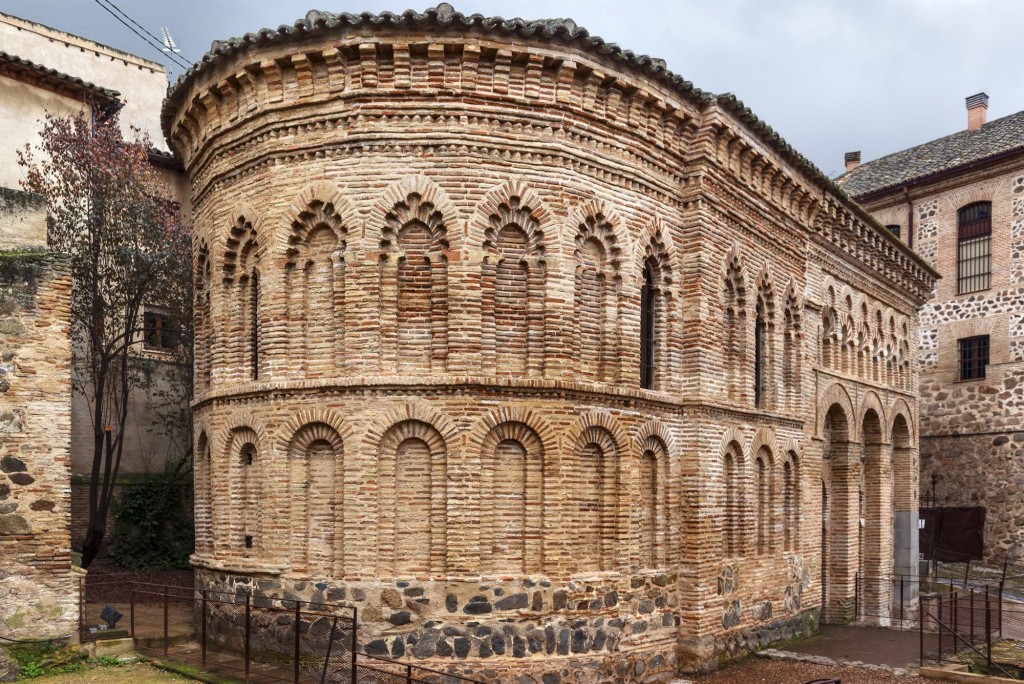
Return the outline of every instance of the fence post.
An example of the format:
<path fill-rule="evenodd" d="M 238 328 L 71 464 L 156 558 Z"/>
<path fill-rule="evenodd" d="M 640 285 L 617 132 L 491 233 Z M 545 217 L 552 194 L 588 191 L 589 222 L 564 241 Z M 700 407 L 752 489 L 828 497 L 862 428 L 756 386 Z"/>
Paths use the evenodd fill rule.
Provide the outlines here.
<path fill-rule="evenodd" d="M 205 670 L 207 657 L 207 633 L 208 611 L 208 602 L 207 589 L 202 589 L 201 617 L 201 643 L 202 665 Z"/>
<path fill-rule="evenodd" d="M 163 635 L 164 657 L 168 657 L 169 641 L 169 604 L 168 593 L 169 589 L 165 585 L 164 590 L 163 621 Z"/>
<path fill-rule="evenodd" d="M 130 583 L 130 635 L 134 640 L 135 636 L 135 606 L 134 583 Z"/>
<path fill-rule="evenodd" d="M 938 661 L 941 665 L 943 661 L 942 642 L 943 620 L 943 609 L 942 611 L 943 604 L 941 592 L 937 595 L 938 618 L 937 623 L 938 631 L 937 629 L 938 637 Z"/>
<path fill-rule="evenodd" d="M 924 621 L 927 614 L 925 611 L 924 607 L 919 601 L 919 653 L 920 667 L 923 667 L 924 663 L 924 654 L 925 650 L 924 639 Z"/>
<path fill-rule="evenodd" d="M 900 602 L 899 617 L 901 629 L 904 624 L 904 612 L 905 592 L 904 577 L 905 577 L 902 573 L 900 576 Z"/>
<path fill-rule="evenodd" d="M 991 671 L 992 660 L 991 653 L 991 606 L 989 594 L 989 586 L 986 584 L 986 625 L 985 629 L 986 639 L 986 658 L 987 670 Z"/>
<path fill-rule="evenodd" d="M 78 579 L 79 601 L 78 629 L 80 642 L 84 641 L 84 637 L 85 633 L 84 628 L 84 618 L 85 602 L 86 598 L 85 593 L 85 585 L 81 575 Z"/>
<path fill-rule="evenodd" d="M 251 626 L 251 595 L 246 593 L 245 616 L 245 624 L 244 665 L 246 681 L 248 681 L 250 670 Z"/>
<path fill-rule="evenodd" d="M 355 684 L 358 680 L 357 651 L 358 644 L 357 625 L 357 617 L 358 611 L 356 607 L 352 607 L 352 625 L 351 648 L 352 682 Z"/>
<path fill-rule="evenodd" d="M 406 673 L 406 680 L 407 684 L 413 684 L 412 673 L 412 669 L 411 665 L 407 665 L 406 668 L 407 672 Z"/>
<path fill-rule="evenodd" d="M 297 599 L 295 605 L 295 614 L 294 649 L 294 683 L 299 684 L 300 674 L 300 667 L 301 647 L 300 634 L 301 604 Z"/>
<path fill-rule="evenodd" d="M 954 593 L 952 597 L 952 604 L 951 608 L 952 614 L 952 621 L 951 621 L 953 637 L 953 655 L 956 656 L 959 647 L 957 636 L 959 633 L 958 595 L 959 593 Z"/>
<path fill-rule="evenodd" d="M 859 570 L 855 575 L 854 617 L 855 622 L 860 618 L 860 588 L 861 580 Z"/>
<path fill-rule="evenodd" d="M 975 593 L 973 587 L 970 590 L 970 641 L 972 645 L 974 644 L 975 630 L 975 606 L 974 595 Z"/>

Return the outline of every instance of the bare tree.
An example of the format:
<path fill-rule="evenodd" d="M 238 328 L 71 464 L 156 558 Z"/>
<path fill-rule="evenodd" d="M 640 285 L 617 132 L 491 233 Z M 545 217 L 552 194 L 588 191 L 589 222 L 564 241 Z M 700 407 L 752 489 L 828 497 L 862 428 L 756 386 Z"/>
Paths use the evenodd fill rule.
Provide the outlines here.
<path fill-rule="evenodd" d="M 131 392 L 149 381 L 138 362 L 143 344 L 144 306 L 180 307 L 182 260 L 191 265 L 191 244 L 171 195 L 148 160 L 149 141 L 137 134 L 131 142 L 124 139 L 115 113 L 101 121 L 94 110 L 71 116 L 46 116 L 38 147 L 19 151 L 19 163 L 27 172 L 24 189 L 45 196 L 48 210 L 48 240 L 50 248 L 67 256 L 72 274 L 72 389 L 86 398 L 92 430 L 92 456 L 87 534 L 82 549 L 82 564 L 87 568 L 100 550 L 121 461 Z"/>

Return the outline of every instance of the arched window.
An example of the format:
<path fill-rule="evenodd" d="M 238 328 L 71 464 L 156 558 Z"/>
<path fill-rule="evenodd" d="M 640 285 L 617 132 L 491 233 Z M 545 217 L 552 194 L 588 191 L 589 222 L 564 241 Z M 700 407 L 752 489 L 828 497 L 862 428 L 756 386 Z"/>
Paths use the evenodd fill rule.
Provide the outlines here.
<path fill-rule="evenodd" d="M 608 430 L 593 426 L 586 429 L 576 441 L 576 450 L 580 475 L 577 479 L 574 494 L 578 515 L 574 522 L 577 526 L 576 538 L 578 542 L 573 551 L 576 569 L 581 572 L 608 570 L 614 569 L 618 559 L 616 552 L 619 547 L 618 511 L 619 481 L 619 453 L 615 442 Z"/>
<path fill-rule="evenodd" d="M 783 466 L 783 523 L 784 551 L 795 551 L 799 549 L 799 518 L 800 504 L 799 473 L 797 457 L 794 453 L 790 452 L 789 456 Z"/>
<path fill-rule="evenodd" d="M 741 555 L 741 530 L 742 508 L 740 489 L 740 461 L 741 457 L 738 445 L 732 444 L 725 453 L 723 459 L 723 473 L 725 496 L 724 539 L 724 552 L 727 557 L 735 557 Z"/>
<path fill-rule="evenodd" d="M 991 284 L 991 202 L 976 202 L 960 209 L 958 213 L 958 295 L 988 289 Z"/>
<path fill-rule="evenodd" d="M 642 568 L 655 568 L 664 567 L 669 561 L 667 534 L 668 524 L 668 457 L 665 445 L 658 437 L 650 436 L 644 441 L 640 464 L 640 564 Z"/>
<path fill-rule="evenodd" d="M 759 299 L 756 309 L 754 352 L 755 356 L 754 363 L 754 391 L 755 405 L 759 408 L 764 407 L 767 389 L 766 384 L 766 376 L 767 328 L 764 303 Z"/>
<path fill-rule="evenodd" d="M 757 553 L 760 555 L 768 552 L 771 547 L 772 508 L 771 485 L 771 458 L 766 449 L 762 449 L 755 462 L 756 472 L 757 517 L 756 524 L 756 541 Z"/>
<path fill-rule="evenodd" d="M 657 338 L 657 325 L 654 272 L 651 264 L 648 262 L 644 264 L 643 283 L 641 290 L 641 327 L 640 382 L 641 388 L 650 389 L 654 388 L 655 358 L 655 342 Z"/>
<path fill-rule="evenodd" d="M 258 313 L 259 291 L 259 273 L 254 271 L 248 281 L 248 295 L 247 320 L 250 374 L 253 380 L 259 379 L 259 320 Z"/>
<path fill-rule="evenodd" d="M 579 224 L 575 238 L 574 254 L 576 266 L 574 305 L 576 328 L 575 347 L 578 351 L 577 374 L 584 381 L 613 382 L 618 380 L 619 358 L 618 338 L 621 250 L 611 223 L 602 213 L 594 213 Z"/>
<path fill-rule="evenodd" d="M 746 309 L 746 295 L 741 265 L 737 256 L 728 261 L 724 286 L 724 305 L 726 316 L 726 326 L 724 344 L 724 356 L 727 381 L 728 396 L 730 400 L 739 401 L 747 398 L 746 387 L 747 350 L 745 337 L 747 316 Z"/>
<path fill-rule="evenodd" d="M 241 518 L 243 535 L 244 549 L 255 549 L 257 542 L 257 526 L 255 522 L 255 514 L 260 503 L 258 493 L 258 477 L 256 471 L 256 447 L 249 442 L 241 448 L 239 456 L 239 464 L 241 472 L 240 491 L 241 496 L 242 512 Z"/>

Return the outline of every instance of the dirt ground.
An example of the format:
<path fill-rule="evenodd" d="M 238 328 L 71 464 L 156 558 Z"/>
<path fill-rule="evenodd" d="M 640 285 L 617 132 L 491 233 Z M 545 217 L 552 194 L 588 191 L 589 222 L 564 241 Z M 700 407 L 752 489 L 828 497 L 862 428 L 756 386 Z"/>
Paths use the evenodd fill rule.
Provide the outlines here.
<path fill-rule="evenodd" d="M 38 680 L 46 684 L 161 684 L 180 683 L 192 681 L 180 676 L 163 671 L 141 663 L 134 663 L 113 667 L 99 667 L 78 673 L 59 675 Z"/>
<path fill-rule="evenodd" d="M 762 658 L 750 658 L 713 674 L 693 677 L 691 681 L 695 684 L 805 684 L 814 680 L 834 678 L 841 680 L 842 684 L 946 684 L 939 680 L 909 676 L 898 677 L 887 672 L 849 667 L 831 667 L 809 664 L 767 660 Z"/>

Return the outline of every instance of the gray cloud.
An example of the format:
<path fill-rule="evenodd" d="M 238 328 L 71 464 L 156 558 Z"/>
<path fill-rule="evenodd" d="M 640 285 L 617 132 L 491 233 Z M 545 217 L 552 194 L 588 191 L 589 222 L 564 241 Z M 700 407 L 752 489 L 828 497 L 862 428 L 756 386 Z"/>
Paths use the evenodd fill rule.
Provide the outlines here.
<path fill-rule="evenodd" d="M 984 89 L 990 96 L 989 120 L 1024 109 L 1024 43 L 1018 34 L 1024 23 L 1024 3 L 1017 0 L 725 0 L 648 1 L 520 0 L 461 0 L 452 4 L 461 12 L 530 18 L 568 16 L 592 32 L 633 51 L 664 58 L 671 69 L 704 90 L 734 93 L 830 176 L 841 172 L 843 152 L 860 148 L 865 161 L 960 130 L 967 125 L 963 98 Z M 161 25 L 169 27 L 187 59 L 197 60 L 214 40 L 295 21 L 318 0 L 114 0 L 122 9 L 158 36 Z M 162 57 L 90 0 L 3 0 L 0 10 L 158 60 Z M 334 11 L 402 11 L 408 7 L 374 0 L 316 8 Z"/>

